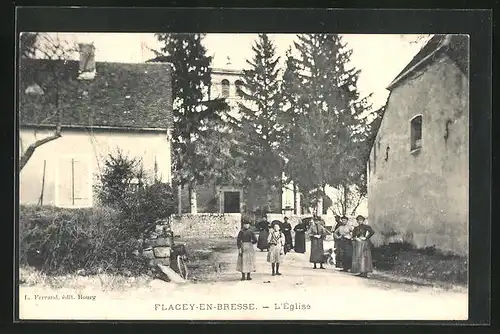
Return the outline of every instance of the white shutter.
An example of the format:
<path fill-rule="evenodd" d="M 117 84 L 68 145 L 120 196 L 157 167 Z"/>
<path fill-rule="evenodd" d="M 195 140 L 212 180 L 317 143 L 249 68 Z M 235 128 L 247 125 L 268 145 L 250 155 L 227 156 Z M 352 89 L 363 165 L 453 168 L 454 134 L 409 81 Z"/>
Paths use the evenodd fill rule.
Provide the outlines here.
<path fill-rule="evenodd" d="M 63 207 L 68 207 L 72 206 L 72 158 L 67 156 L 63 156 L 58 158 L 56 171 L 56 206 Z"/>
<path fill-rule="evenodd" d="M 75 208 L 88 207 L 92 206 L 92 185 L 93 181 L 90 162 L 91 160 L 85 156 L 61 156 L 58 160 L 58 165 L 56 178 L 57 182 L 56 189 L 56 205 L 60 207 L 68 207 Z"/>
<path fill-rule="evenodd" d="M 92 206 L 92 176 L 89 159 L 80 157 L 73 160 L 73 169 L 74 175 L 73 179 L 74 185 L 73 191 L 74 199 L 74 207 L 88 207 Z"/>

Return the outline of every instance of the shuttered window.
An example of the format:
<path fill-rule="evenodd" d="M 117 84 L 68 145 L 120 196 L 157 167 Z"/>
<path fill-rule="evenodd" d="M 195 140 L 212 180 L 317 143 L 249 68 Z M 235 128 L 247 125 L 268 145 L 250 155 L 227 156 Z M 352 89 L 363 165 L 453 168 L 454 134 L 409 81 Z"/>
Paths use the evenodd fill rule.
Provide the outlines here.
<path fill-rule="evenodd" d="M 92 176 L 90 158 L 86 156 L 61 156 L 58 161 L 57 175 L 56 204 L 57 206 L 64 207 L 79 208 L 92 206 Z"/>

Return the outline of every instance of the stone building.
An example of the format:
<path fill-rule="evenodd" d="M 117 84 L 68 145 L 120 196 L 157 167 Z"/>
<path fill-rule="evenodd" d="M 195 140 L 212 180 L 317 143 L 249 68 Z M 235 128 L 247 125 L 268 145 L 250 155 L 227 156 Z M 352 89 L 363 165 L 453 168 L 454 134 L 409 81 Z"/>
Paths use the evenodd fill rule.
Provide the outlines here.
<path fill-rule="evenodd" d="M 191 201 L 189 197 L 189 192 L 186 186 L 179 192 L 180 204 L 180 213 L 211 213 L 240 214 L 244 212 L 252 211 L 256 208 L 263 207 L 267 204 L 267 196 L 262 196 L 262 190 L 257 187 L 244 188 L 240 185 L 234 184 L 218 184 L 212 183 L 196 186 L 195 197 L 191 192 Z M 224 68 L 212 68 L 211 85 L 208 98 L 211 99 L 224 98 L 230 107 L 229 115 L 235 118 L 239 118 L 239 108 L 238 103 L 244 103 L 248 105 L 249 102 L 244 100 L 237 95 L 237 87 L 242 84 L 241 78 L 242 70 L 235 68 L 229 61 Z M 270 195 L 273 209 L 272 212 L 281 213 L 282 204 L 281 201 L 281 190 L 278 193 Z"/>
<path fill-rule="evenodd" d="M 468 254 L 468 197 L 469 175 L 468 169 L 469 123 L 469 86 L 468 75 L 469 44 L 468 36 L 456 35 L 436 35 L 424 46 L 387 88 L 390 92 L 383 117 L 372 146 L 368 163 L 368 201 L 369 221 L 377 232 L 375 242 L 407 241 L 418 247 L 434 246 L 441 250 L 461 254 Z"/>

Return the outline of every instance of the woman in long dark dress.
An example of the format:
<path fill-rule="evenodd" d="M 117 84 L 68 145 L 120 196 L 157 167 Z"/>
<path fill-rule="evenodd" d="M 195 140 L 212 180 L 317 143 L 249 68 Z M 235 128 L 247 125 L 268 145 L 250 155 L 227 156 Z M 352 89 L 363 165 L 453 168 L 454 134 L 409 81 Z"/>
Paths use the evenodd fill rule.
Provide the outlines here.
<path fill-rule="evenodd" d="M 365 223 L 365 218 L 360 215 L 356 218 L 358 225 L 353 230 L 352 234 L 353 240 L 353 256 L 351 272 L 356 274 L 361 277 L 367 277 L 367 274 L 373 272 L 373 264 L 371 250 L 372 247 L 370 239 L 375 233 L 371 227 Z"/>
<path fill-rule="evenodd" d="M 297 224 L 294 228 L 295 236 L 295 247 L 294 249 L 296 253 L 305 253 L 306 249 L 305 242 L 305 234 L 307 230 L 306 223 L 303 219 L 301 222 Z"/>
<path fill-rule="evenodd" d="M 284 254 L 288 253 L 289 251 L 293 249 L 293 243 L 291 231 L 292 229 L 291 225 L 288 221 L 288 217 L 284 217 L 284 221 L 281 225 L 281 230 L 284 235 L 285 239 Z"/>
<path fill-rule="evenodd" d="M 244 220 L 243 226 L 239 233 L 237 237 L 237 246 L 239 251 L 237 261 L 237 271 L 241 272 L 242 275 L 241 280 L 251 280 L 250 273 L 256 271 L 255 262 L 255 257 L 254 244 L 257 243 L 257 239 L 254 233 L 250 229 L 250 222 Z"/>
<path fill-rule="evenodd" d="M 314 264 L 313 269 L 317 269 L 317 264 L 320 264 L 320 269 L 325 269 L 323 265 L 325 259 L 324 256 L 324 248 L 323 243 L 326 236 L 328 234 L 326 229 L 323 225 L 319 217 L 315 217 L 312 221 L 309 229 L 308 234 L 311 240 L 311 247 L 310 262 Z"/>
<path fill-rule="evenodd" d="M 263 220 L 260 221 L 257 225 L 257 226 L 259 230 L 259 234 L 257 246 L 261 251 L 268 250 L 269 247 L 268 242 L 269 228 L 269 224 L 267 221 L 267 217 L 263 217 Z"/>
<path fill-rule="evenodd" d="M 337 251 L 336 266 L 340 268 L 346 272 L 350 270 L 352 265 L 352 226 L 348 225 L 348 217 L 343 216 L 340 221 L 339 226 L 334 230 L 333 236 L 335 239 Z"/>

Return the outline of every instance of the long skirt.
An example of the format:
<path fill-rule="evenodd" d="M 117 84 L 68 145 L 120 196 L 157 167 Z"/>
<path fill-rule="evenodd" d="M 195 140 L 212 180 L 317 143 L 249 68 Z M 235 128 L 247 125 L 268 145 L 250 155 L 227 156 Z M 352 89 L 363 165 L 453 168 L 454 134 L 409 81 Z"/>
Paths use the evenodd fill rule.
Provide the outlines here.
<path fill-rule="evenodd" d="M 351 273 L 368 273 L 373 271 L 373 266 L 371 250 L 371 242 L 368 240 L 364 240 L 360 241 L 353 241 L 353 255 Z"/>
<path fill-rule="evenodd" d="M 248 273 L 256 271 L 255 262 L 256 264 L 254 247 L 251 242 L 242 242 L 242 252 L 238 254 L 237 263 L 237 271 L 244 273 Z"/>
<path fill-rule="evenodd" d="M 269 249 L 267 256 L 267 262 L 272 263 L 280 263 L 282 259 L 281 251 L 281 247 L 276 245 L 271 245 L 270 244 Z"/>
<path fill-rule="evenodd" d="M 324 261 L 324 253 L 323 240 L 314 238 L 312 239 L 311 240 L 311 247 L 310 262 L 313 263 L 323 263 Z"/>
<path fill-rule="evenodd" d="M 290 231 L 285 231 L 283 233 L 285 237 L 285 253 L 291 251 L 289 250 L 293 249 L 292 236 Z"/>
<path fill-rule="evenodd" d="M 348 239 L 343 238 L 336 241 L 337 245 L 338 253 L 337 252 L 338 258 L 336 259 L 338 259 L 340 263 L 337 263 L 339 267 L 341 267 L 346 270 L 347 270 L 351 269 L 352 265 L 352 254 L 353 252 L 352 241 Z"/>
<path fill-rule="evenodd" d="M 295 235 L 295 247 L 294 249 L 296 253 L 304 253 L 306 252 L 305 233 L 303 232 L 296 232 Z"/>
<path fill-rule="evenodd" d="M 268 243 L 267 238 L 268 240 L 269 231 L 265 230 L 261 231 L 260 230 L 259 234 L 257 246 L 260 250 L 264 250 L 269 248 Z"/>

